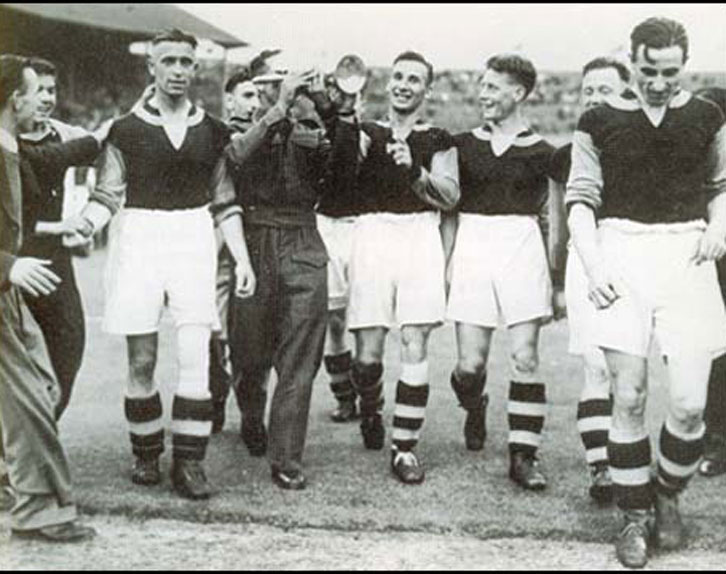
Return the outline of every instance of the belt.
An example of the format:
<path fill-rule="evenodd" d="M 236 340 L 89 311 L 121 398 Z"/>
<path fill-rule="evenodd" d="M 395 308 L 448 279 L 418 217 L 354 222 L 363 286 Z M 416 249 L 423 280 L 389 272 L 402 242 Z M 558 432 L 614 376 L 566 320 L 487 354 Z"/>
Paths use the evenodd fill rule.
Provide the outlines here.
<path fill-rule="evenodd" d="M 315 212 L 311 209 L 281 208 L 274 208 L 258 206 L 248 206 L 243 208 L 243 220 L 245 225 L 255 225 L 273 227 L 316 227 L 316 223 Z"/>

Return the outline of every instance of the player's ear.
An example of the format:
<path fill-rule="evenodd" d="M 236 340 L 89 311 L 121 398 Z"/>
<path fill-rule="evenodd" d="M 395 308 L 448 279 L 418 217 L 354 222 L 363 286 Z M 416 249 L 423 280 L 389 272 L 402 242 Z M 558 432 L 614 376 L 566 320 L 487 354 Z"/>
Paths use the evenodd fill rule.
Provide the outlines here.
<path fill-rule="evenodd" d="M 224 96 L 224 105 L 227 112 L 231 114 L 233 110 L 234 105 L 234 101 L 233 96 L 231 93 L 225 93 Z"/>
<path fill-rule="evenodd" d="M 155 76 L 154 65 L 153 57 L 150 55 L 148 55 L 146 61 L 147 65 L 147 69 L 152 78 L 156 77 Z"/>

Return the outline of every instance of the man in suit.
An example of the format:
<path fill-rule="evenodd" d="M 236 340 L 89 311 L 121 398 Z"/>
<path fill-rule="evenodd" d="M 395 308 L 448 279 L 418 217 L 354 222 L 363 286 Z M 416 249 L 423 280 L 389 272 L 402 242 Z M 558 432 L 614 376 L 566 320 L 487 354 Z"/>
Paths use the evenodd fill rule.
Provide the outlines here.
<path fill-rule="evenodd" d="M 13 55 L 0 55 L 0 227 L 0 375 L 0 423 L 2 427 L 2 440 L 9 480 L 15 492 L 15 501 L 10 511 L 12 533 L 16 537 L 55 542 L 76 542 L 93 538 L 94 529 L 78 525 L 67 459 L 59 439 L 54 413 L 59 391 L 40 329 L 23 300 L 21 292 L 33 297 L 46 296 L 55 290 L 60 280 L 48 266 L 51 261 L 19 256 L 22 234 L 22 186 L 38 186 L 30 164 L 19 158 L 17 135 L 31 129 L 38 105 L 38 79 L 28 60 Z M 38 151 L 49 164 L 62 162 L 69 147 L 52 146 Z M 85 138 L 67 146 L 98 146 L 94 138 Z"/>

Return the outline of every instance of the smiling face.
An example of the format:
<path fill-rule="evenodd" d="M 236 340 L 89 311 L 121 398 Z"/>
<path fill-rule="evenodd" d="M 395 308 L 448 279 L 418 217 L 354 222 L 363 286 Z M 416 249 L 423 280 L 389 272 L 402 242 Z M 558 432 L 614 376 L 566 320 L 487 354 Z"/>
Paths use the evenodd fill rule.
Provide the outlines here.
<path fill-rule="evenodd" d="M 526 96 L 525 88 L 513 80 L 508 74 L 495 71 L 491 69 L 487 69 L 481 79 L 480 86 L 479 100 L 482 117 L 484 121 L 500 121 L 512 115 Z"/>
<path fill-rule="evenodd" d="M 581 90 L 581 97 L 584 108 L 587 109 L 603 103 L 609 98 L 620 94 L 626 89 L 626 84 L 621 78 L 616 68 L 612 67 L 604 67 L 590 70 L 583 76 Z"/>
<path fill-rule="evenodd" d="M 232 92 L 225 95 L 227 111 L 230 116 L 238 119 L 245 123 L 252 123 L 260 107 L 260 100 L 257 86 L 251 81 L 237 83 Z"/>
<path fill-rule="evenodd" d="M 46 74 L 38 75 L 38 81 L 39 85 L 38 92 L 39 104 L 37 116 L 37 121 L 42 122 L 48 119 L 54 111 L 57 103 L 57 84 L 55 75 Z"/>
<path fill-rule="evenodd" d="M 654 107 L 661 107 L 667 105 L 671 98 L 679 91 L 681 77 L 685 62 L 683 49 L 679 46 L 672 46 L 660 49 L 648 48 L 641 43 L 632 59 L 635 82 L 642 96 L 647 104 Z"/>
<path fill-rule="evenodd" d="M 394 64 L 391 77 L 387 86 L 391 106 L 397 112 L 409 114 L 420 108 L 429 92 L 428 77 L 428 68 L 421 62 L 413 60 L 400 60 Z"/>
<path fill-rule="evenodd" d="M 195 49 L 187 42 L 163 41 L 152 47 L 148 65 L 149 70 L 155 81 L 156 89 L 167 96 L 174 98 L 186 97 L 197 67 Z"/>

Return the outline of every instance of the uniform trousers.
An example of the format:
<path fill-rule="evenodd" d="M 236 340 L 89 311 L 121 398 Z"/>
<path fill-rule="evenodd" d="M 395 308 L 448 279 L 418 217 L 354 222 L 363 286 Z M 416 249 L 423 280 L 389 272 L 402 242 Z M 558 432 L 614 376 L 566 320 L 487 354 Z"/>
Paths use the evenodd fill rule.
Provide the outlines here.
<path fill-rule="evenodd" d="M 38 297 L 26 296 L 25 300 L 43 334 L 53 368 L 60 387 L 60 397 L 55 409 L 56 419 L 60 417 L 68 405 L 76 377 L 81 366 L 85 344 L 85 322 L 80 293 L 77 286 L 72 263 L 72 255 L 63 248 L 54 255 L 52 269 L 62 281 L 51 295 Z"/>
<path fill-rule="evenodd" d="M 245 238 L 257 281 L 255 293 L 249 298 L 232 297 L 229 313 L 229 342 L 235 390 L 244 422 L 258 423 L 263 420 L 267 394 L 267 381 L 270 370 L 274 367 L 278 378 L 270 409 L 268 455 L 271 466 L 284 472 L 301 470 L 313 382 L 322 360 L 327 318 L 327 253 L 316 228 L 313 213 L 303 226 L 296 222 L 275 222 L 274 217 L 261 224 L 245 213 Z"/>
<path fill-rule="evenodd" d="M 213 332 L 210 342 L 209 388 L 213 403 L 219 405 L 225 405 L 230 389 L 231 377 L 228 371 L 228 313 L 233 285 L 234 261 L 226 246 L 223 246 L 217 255 L 216 295 L 216 303 L 222 330 Z"/>
<path fill-rule="evenodd" d="M 18 530 L 34 529 L 66 522 L 76 519 L 76 509 L 72 499 L 70 470 L 59 437 L 54 411 L 60 392 L 48 355 L 42 333 L 17 288 L 13 287 L 0 293 L 0 399 L 0 421 L 4 454 L 10 482 L 15 491 L 16 502 L 11 511 L 11 528 Z"/>
<path fill-rule="evenodd" d="M 708 435 L 717 435 L 721 437 L 726 441 L 726 354 L 713 361 L 711 376 L 709 380 L 708 397 L 704 417 Z M 726 256 L 717 263 L 718 277 L 722 296 L 726 305 Z"/>

